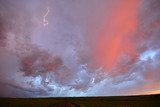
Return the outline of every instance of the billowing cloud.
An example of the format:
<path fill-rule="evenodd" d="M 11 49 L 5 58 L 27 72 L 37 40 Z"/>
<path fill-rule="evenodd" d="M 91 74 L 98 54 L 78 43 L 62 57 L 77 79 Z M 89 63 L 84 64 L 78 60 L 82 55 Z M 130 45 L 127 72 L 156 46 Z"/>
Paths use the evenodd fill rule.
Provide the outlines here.
<path fill-rule="evenodd" d="M 118 0 L 86 0 L 34 0 L 30 1 L 22 0 L 1 0 L 0 3 L 0 87 L 1 85 L 0 94 L 1 97 L 33 97 L 78 96 L 110 96 L 127 95 L 159 93 L 160 77 L 159 79 L 160 71 L 160 35 L 160 14 L 159 10 L 160 4 L 159 0 L 126 0 L 122 1 Z"/>

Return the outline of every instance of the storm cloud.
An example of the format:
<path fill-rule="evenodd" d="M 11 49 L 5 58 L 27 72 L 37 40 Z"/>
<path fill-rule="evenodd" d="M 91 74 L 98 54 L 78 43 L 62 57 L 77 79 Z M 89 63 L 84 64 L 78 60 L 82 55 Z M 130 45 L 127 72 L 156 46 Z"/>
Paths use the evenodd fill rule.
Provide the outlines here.
<path fill-rule="evenodd" d="M 0 88 L 0 97 L 48 97 L 91 96 L 108 96 L 129 95 L 156 94 L 160 92 L 160 77 L 159 79 L 160 71 L 160 0 L 31 0 L 0 0 Z"/>

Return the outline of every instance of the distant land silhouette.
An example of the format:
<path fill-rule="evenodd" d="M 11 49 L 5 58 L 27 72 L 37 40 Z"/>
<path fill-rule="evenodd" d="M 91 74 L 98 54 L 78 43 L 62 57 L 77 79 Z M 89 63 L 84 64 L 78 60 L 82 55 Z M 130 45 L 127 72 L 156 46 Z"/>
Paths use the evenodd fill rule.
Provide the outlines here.
<path fill-rule="evenodd" d="M 0 98 L 0 107 L 160 107 L 160 94 L 156 94 L 154 95 L 148 95 L 124 96 L 119 96 L 97 97 L 62 97 L 44 98 Z"/>

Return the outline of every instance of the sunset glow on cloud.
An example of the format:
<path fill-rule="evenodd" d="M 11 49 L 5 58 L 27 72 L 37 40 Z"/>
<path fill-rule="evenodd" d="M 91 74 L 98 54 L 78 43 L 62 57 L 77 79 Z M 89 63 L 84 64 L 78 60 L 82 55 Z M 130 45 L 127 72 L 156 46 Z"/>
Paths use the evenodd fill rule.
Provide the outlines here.
<path fill-rule="evenodd" d="M 0 88 L 0 97 L 53 97 L 96 96 L 110 96 L 129 95 L 160 94 L 160 85 L 160 34 L 160 0 L 31 0 L 0 0 Z"/>
<path fill-rule="evenodd" d="M 139 3 L 139 0 L 128 0 L 130 1 L 120 2 L 116 8 L 111 11 L 111 15 L 109 15 L 109 17 L 107 21 L 105 21 L 106 24 L 102 30 L 102 33 L 100 33 L 99 38 L 97 45 L 98 45 L 96 53 L 97 53 L 97 58 L 98 56 L 100 60 L 99 63 L 103 65 L 104 65 L 105 68 L 109 70 L 115 66 L 116 66 L 117 61 L 121 56 L 122 55 L 127 55 L 134 59 L 136 58 L 138 54 L 135 48 L 134 43 L 129 39 L 132 39 L 132 33 L 134 33 L 136 31 L 137 27 L 137 19 L 138 15 L 137 11 Z"/>

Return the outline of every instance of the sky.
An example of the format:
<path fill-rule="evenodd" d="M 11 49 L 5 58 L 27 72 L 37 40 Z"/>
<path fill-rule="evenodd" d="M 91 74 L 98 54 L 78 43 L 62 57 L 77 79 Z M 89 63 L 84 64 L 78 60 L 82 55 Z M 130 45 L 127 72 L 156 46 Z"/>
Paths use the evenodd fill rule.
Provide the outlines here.
<path fill-rule="evenodd" d="M 0 88 L 0 97 L 17 97 L 21 98 L 44 97 L 78 97 L 82 96 L 86 97 L 91 96 L 116 96 L 137 95 L 160 94 L 160 14 L 160 0 L 0 0 Z"/>

